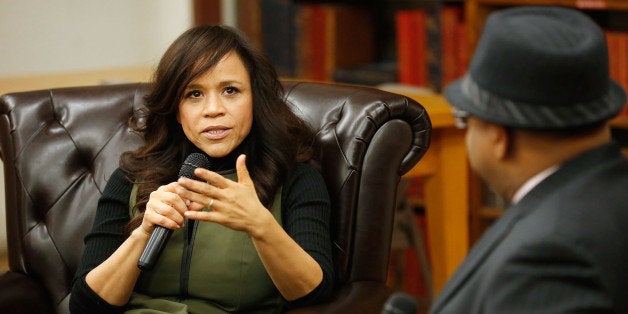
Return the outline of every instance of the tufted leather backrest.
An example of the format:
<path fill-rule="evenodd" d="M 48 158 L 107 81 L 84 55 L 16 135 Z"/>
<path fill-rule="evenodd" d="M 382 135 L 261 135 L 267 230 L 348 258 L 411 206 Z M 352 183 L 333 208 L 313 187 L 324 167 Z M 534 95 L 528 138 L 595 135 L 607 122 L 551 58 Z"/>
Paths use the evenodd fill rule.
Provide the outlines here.
<path fill-rule="evenodd" d="M 143 90 L 139 90 L 137 85 L 61 89 L 20 93 L 3 96 L 0 106 L 1 154 L 5 169 L 7 235 L 10 269 L 35 278 L 43 284 L 54 306 L 66 308 L 73 277 L 82 253 L 84 236 L 91 228 L 96 203 L 106 184 L 108 176 L 117 168 L 120 153 L 140 144 L 139 137 L 129 132 L 127 121 L 135 106 L 140 104 Z"/>
<path fill-rule="evenodd" d="M 90 230 L 98 199 L 111 173 L 117 168 L 120 154 L 141 144 L 140 138 L 129 130 L 127 122 L 133 111 L 142 105 L 142 98 L 149 87 L 145 84 L 117 85 L 66 88 L 9 94 L 0 99 L 0 153 L 5 169 L 7 232 L 10 270 L 23 274 L 42 284 L 55 312 L 67 313 L 72 279 L 83 250 L 83 237 Z M 370 88 L 318 83 L 284 82 L 287 100 L 293 105 L 295 111 L 316 129 L 323 150 L 322 171 L 332 198 L 332 234 L 337 279 L 340 284 L 356 281 L 386 282 L 396 188 L 401 175 L 413 167 L 425 153 L 429 144 L 431 125 L 425 110 L 417 103 L 405 97 Z"/>

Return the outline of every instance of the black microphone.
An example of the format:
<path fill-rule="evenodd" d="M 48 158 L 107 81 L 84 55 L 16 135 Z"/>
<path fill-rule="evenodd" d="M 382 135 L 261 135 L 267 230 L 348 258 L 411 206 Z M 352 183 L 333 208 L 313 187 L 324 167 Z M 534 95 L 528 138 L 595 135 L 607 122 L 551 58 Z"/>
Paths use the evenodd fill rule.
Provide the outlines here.
<path fill-rule="evenodd" d="M 402 292 L 396 292 L 390 296 L 384 305 L 384 307 L 381 313 L 384 314 L 413 314 L 417 313 L 417 300 L 412 296 L 406 293 Z"/>
<path fill-rule="evenodd" d="M 149 270 L 153 268 L 162 251 L 170 237 L 172 233 L 172 230 L 161 226 L 155 226 L 153 231 L 138 261 L 137 266 L 143 270 Z M 208 159 L 204 154 L 198 153 L 191 153 L 185 160 L 179 171 L 179 177 L 184 177 L 200 181 L 202 180 L 194 175 L 194 170 L 198 167 L 209 169 L 210 163 Z"/>

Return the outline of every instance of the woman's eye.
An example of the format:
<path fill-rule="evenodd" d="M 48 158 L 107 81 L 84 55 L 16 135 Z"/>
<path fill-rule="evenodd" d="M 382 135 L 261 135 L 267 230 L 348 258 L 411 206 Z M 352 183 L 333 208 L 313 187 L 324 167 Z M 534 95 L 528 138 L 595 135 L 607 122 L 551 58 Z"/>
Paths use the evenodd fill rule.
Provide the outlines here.
<path fill-rule="evenodd" d="M 237 93 L 240 91 L 235 87 L 229 86 L 224 89 L 224 93 L 228 95 L 232 95 Z"/>
<path fill-rule="evenodd" d="M 193 91 L 189 91 L 186 96 L 188 98 L 198 98 L 202 96 L 202 93 L 200 91 L 196 90 L 191 90 Z"/>

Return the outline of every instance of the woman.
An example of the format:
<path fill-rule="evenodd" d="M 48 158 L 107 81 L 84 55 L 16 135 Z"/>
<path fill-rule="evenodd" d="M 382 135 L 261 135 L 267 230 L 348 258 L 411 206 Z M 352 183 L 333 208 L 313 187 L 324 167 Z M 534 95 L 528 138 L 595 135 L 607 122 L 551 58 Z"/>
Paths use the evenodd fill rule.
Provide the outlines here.
<path fill-rule="evenodd" d="M 313 158 L 312 133 L 282 99 L 283 91 L 275 71 L 259 51 L 252 47 L 236 30 L 221 26 L 201 26 L 189 30 L 176 39 L 163 56 L 156 71 L 151 91 L 146 97 L 146 111 L 131 122 L 146 142 L 139 150 L 123 154 L 120 168 L 113 173 L 100 200 L 93 228 L 86 238 L 84 255 L 76 275 L 70 306 L 73 312 L 106 313 L 110 312 L 147 313 L 149 309 L 172 313 L 278 312 L 285 308 L 321 302 L 329 297 L 332 290 L 333 271 L 329 233 L 329 198 L 321 175 L 305 162 Z M 156 225 L 174 230 L 154 269 L 140 272 L 136 263 Z M 194 152 L 208 155 L 212 169 L 197 168 L 194 174 L 200 181 L 178 177 L 178 171 L 186 156 Z"/>

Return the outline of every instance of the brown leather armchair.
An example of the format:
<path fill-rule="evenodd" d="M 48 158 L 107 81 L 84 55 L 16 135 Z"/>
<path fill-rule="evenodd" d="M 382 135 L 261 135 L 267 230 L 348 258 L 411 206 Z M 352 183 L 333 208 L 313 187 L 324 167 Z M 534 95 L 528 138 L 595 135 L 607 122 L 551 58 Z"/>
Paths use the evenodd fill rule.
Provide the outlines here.
<path fill-rule="evenodd" d="M 0 97 L 0 156 L 4 162 L 9 263 L 10 271 L 0 274 L 0 313 L 67 313 L 72 280 L 83 250 L 83 237 L 90 230 L 98 199 L 110 175 L 117 167 L 120 153 L 140 145 L 140 138 L 129 130 L 126 121 L 142 103 L 142 97 L 147 91 L 147 84 L 116 85 L 66 88 L 9 94 Z M 337 282 L 337 290 L 331 303 L 301 309 L 295 312 L 379 313 L 391 290 L 386 284 L 397 185 L 401 176 L 419 161 L 429 146 L 431 130 L 429 116 L 421 105 L 406 97 L 366 87 L 300 82 L 284 82 L 287 100 L 294 105 L 294 109 L 318 131 L 318 138 L 323 148 L 322 171 L 332 198 L 332 234 Z"/>

